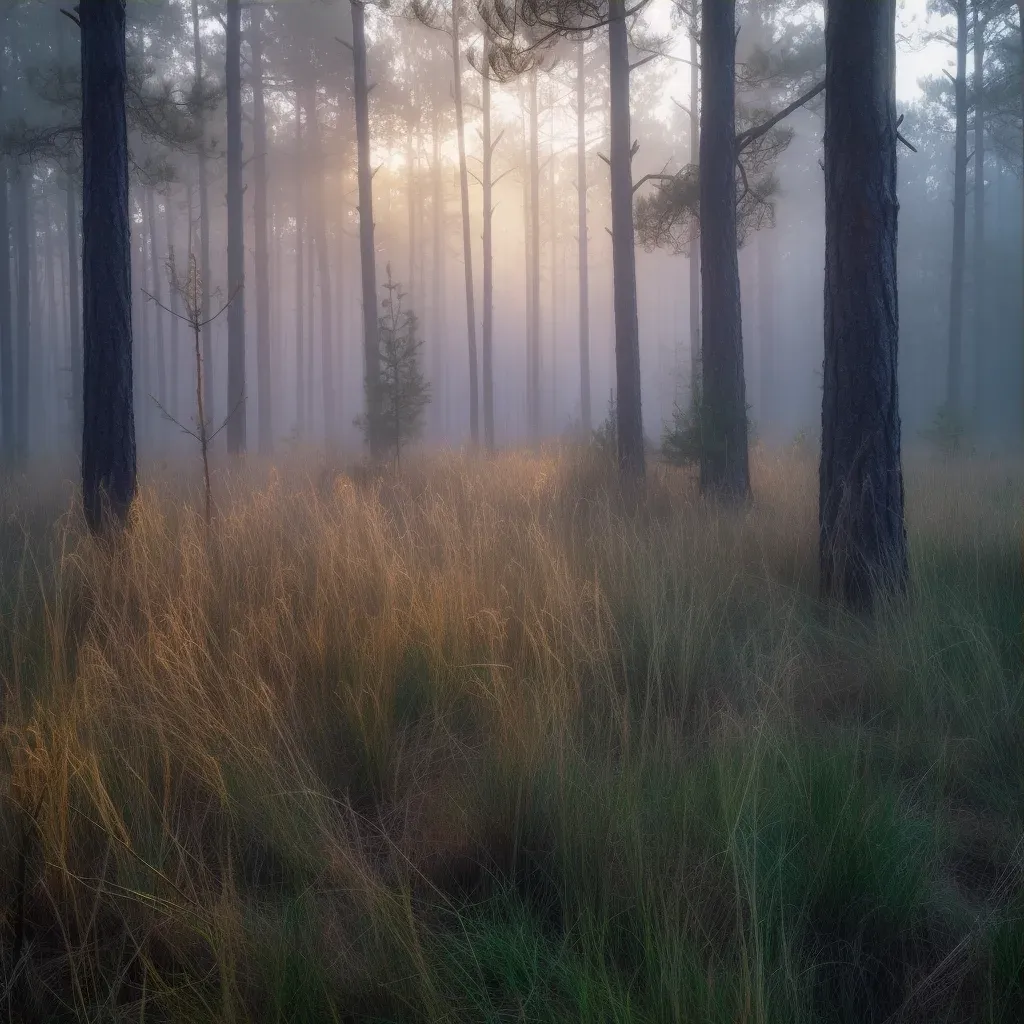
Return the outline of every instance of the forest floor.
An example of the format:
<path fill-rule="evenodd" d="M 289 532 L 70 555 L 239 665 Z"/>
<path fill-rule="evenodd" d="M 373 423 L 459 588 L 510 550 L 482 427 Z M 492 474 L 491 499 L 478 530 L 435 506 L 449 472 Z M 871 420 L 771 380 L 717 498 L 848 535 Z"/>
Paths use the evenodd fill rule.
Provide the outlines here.
<path fill-rule="evenodd" d="M 0 752 L 0 1004 L 9 1020 L 289 1022 L 719 1022 L 1018 1021 L 1024 1019 L 1024 696 L 1021 545 L 1024 475 L 1020 464 L 911 462 L 907 474 L 913 593 L 865 622 L 823 604 L 816 595 L 816 466 L 813 458 L 762 454 L 755 460 L 755 502 L 741 513 L 699 501 L 692 473 L 657 467 L 641 503 L 625 507 L 596 455 L 559 453 L 478 460 L 436 455 L 377 479 L 258 467 L 215 480 L 220 516 L 207 536 L 194 500 L 168 478 L 147 481 L 125 544 L 103 548 L 85 537 L 71 500 L 7 486 L 0 510 L 0 667 L 4 718 Z"/>

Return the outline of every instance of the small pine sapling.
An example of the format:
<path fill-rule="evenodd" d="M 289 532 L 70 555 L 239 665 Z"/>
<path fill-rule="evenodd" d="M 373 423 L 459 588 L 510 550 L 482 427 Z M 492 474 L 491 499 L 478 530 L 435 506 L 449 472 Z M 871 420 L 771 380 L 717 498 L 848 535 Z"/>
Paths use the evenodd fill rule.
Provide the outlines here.
<path fill-rule="evenodd" d="M 379 349 L 380 355 L 377 382 L 366 381 L 367 408 L 376 412 L 363 416 L 360 422 L 368 438 L 375 438 L 382 449 L 393 452 L 395 463 L 399 465 L 402 448 L 421 434 L 423 411 L 430 400 L 430 384 L 425 380 L 420 365 L 420 351 L 424 343 L 417 335 L 418 321 L 414 311 L 404 308 L 405 293 L 393 278 L 390 263 L 387 263 L 387 278 L 381 303 L 383 313 L 378 320 Z"/>

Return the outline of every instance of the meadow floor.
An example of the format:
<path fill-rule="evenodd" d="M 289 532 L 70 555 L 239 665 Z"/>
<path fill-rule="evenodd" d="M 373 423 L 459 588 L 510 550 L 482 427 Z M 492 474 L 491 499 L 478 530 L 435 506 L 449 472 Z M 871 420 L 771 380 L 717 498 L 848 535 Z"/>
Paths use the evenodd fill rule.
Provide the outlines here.
<path fill-rule="evenodd" d="M 817 599 L 815 460 L 762 453 L 755 462 L 755 502 L 738 514 L 699 501 L 691 473 L 658 467 L 640 504 L 626 509 L 601 465 L 583 452 L 473 460 L 438 455 L 376 480 L 256 467 L 215 482 L 221 515 L 208 538 L 188 496 L 168 480 L 149 480 L 125 544 L 105 549 L 86 538 L 69 496 L 46 498 L 8 481 L 0 510 L 0 1007 L 9 1021 L 382 1022 L 1007 1022 L 1024 1021 L 1024 687 L 1021 464 L 911 462 L 907 470 L 913 594 L 869 621 L 852 619 Z"/>

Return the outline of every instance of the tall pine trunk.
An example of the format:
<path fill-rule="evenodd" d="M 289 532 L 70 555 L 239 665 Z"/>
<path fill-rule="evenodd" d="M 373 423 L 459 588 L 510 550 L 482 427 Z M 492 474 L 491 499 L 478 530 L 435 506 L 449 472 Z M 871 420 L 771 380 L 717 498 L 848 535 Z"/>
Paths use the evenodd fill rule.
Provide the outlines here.
<path fill-rule="evenodd" d="M 83 192 L 83 322 L 84 346 L 82 478 L 84 511 L 88 525 L 94 532 L 125 523 L 136 489 L 136 456 L 133 400 L 128 146 L 125 101 L 126 72 L 124 0 L 79 0 L 78 9 L 81 31 Z"/>
<path fill-rule="evenodd" d="M 205 135 L 203 136 L 198 157 L 198 181 L 200 216 L 200 241 L 199 270 L 202 288 L 201 298 L 202 340 L 204 411 L 208 424 L 215 419 L 213 358 L 212 341 L 212 324 L 208 323 L 211 312 L 210 218 L 208 176 Z M 192 18 L 195 78 L 197 88 L 201 88 L 203 80 L 203 57 L 198 0 L 192 0 L 191 10 Z M 202 129 L 205 118 L 200 115 L 199 124 Z"/>
<path fill-rule="evenodd" d="M 453 86 L 459 161 L 459 176 L 462 216 L 465 279 L 470 398 L 470 431 L 473 444 L 479 444 L 479 375 L 477 355 L 474 288 L 468 176 L 466 157 L 465 132 L 462 86 L 460 27 L 462 0 L 454 0 L 452 22 Z"/>
<path fill-rule="evenodd" d="M 16 330 L 16 399 L 15 460 L 22 464 L 27 460 L 29 447 L 29 426 L 32 344 L 31 334 L 32 324 L 31 312 L 33 292 L 33 248 L 30 234 L 31 170 L 19 167 L 15 169 L 13 194 L 15 202 L 14 228 L 17 259 Z"/>
<path fill-rule="evenodd" d="M 241 56 L 241 0 L 227 0 L 226 43 L 227 165 L 228 264 L 228 293 L 231 301 L 227 314 L 228 327 L 227 446 L 231 454 L 244 454 L 247 446 L 244 277 L 245 273 L 242 136 Z"/>
<path fill-rule="evenodd" d="M 432 285 L 433 337 L 431 341 L 431 371 L 433 420 L 435 433 L 438 437 L 443 437 L 445 428 L 443 412 L 445 398 L 444 385 L 447 353 L 444 341 L 447 335 L 446 310 L 446 264 L 447 250 L 445 232 L 444 192 L 440 151 L 440 127 L 437 112 L 435 108 L 432 123 L 432 194 L 433 274 Z"/>
<path fill-rule="evenodd" d="M 615 329 L 616 399 L 618 456 L 620 475 L 624 481 L 641 480 L 645 473 L 645 460 L 641 400 L 641 391 L 631 164 L 629 55 L 625 0 L 609 0 L 610 166 L 611 184 L 613 280 Z"/>
<path fill-rule="evenodd" d="M 332 290 L 324 192 L 325 164 L 320 130 L 316 90 L 310 90 L 306 99 L 306 115 L 314 175 L 313 184 L 313 238 L 316 254 L 321 303 L 321 376 L 325 443 L 328 450 L 332 449 L 338 440 L 337 431 L 334 377 L 334 362 Z"/>
<path fill-rule="evenodd" d="M 257 423 L 258 449 L 261 455 L 269 455 L 273 449 L 270 332 L 270 297 L 271 293 L 268 240 L 267 122 L 263 80 L 263 44 L 262 15 L 259 6 L 253 6 L 249 36 L 250 40 L 253 102 L 254 263 L 256 295 L 256 321 Z"/>
<path fill-rule="evenodd" d="M 700 382 L 701 344 L 701 274 L 699 237 L 690 243 L 689 262 L 689 319 L 691 404 L 696 405 Z M 700 155 L 700 51 L 695 28 L 690 29 L 690 133 L 689 138 L 690 162 L 699 165 Z"/>
<path fill-rule="evenodd" d="M 375 458 L 383 454 L 379 440 L 377 426 L 380 414 L 379 391 L 379 352 L 373 210 L 372 177 L 370 161 L 369 89 L 366 58 L 365 11 L 363 0 L 351 0 L 353 39 L 355 113 L 357 134 L 357 166 L 360 231 L 360 251 L 364 340 L 364 360 L 370 455 Z"/>
<path fill-rule="evenodd" d="M 8 211 L 8 161 L 0 159 L 0 421 L 4 462 L 8 463 L 14 460 L 16 448 L 15 439 L 15 417 L 13 369 L 14 359 L 12 311 L 10 229 Z"/>
<path fill-rule="evenodd" d="M 296 304 L 296 425 L 298 436 L 304 438 L 307 428 L 305 394 L 305 344 L 304 325 L 305 291 L 304 283 L 305 265 L 305 207 L 304 184 L 305 168 L 302 138 L 302 110 L 300 97 L 297 91 L 295 102 L 296 149 L 295 182 L 296 221 L 295 260 L 296 284 L 295 288 Z"/>
<path fill-rule="evenodd" d="M 162 282 L 163 276 L 163 249 L 159 246 L 157 230 L 158 224 L 155 208 L 154 190 L 148 187 L 145 192 L 146 198 L 146 225 L 150 266 L 150 288 L 155 300 L 155 307 L 153 313 L 155 324 L 155 345 L 157 400 L 166 410 L 168 399 L 164 322 Z"/>
<path fill-rule="evenodd" d="M 829 0 L 826 24 L 825 173 L 826 203 L 825 330 L 819 511 L 821 584 L 823 592 L 854 609 L 871 609 L 880 589 L 904 589 L 908 574 L 898 400 L 897 181 L 895 87 L 895 0 L 864 5 L 863 0 Z"/>
<path fill-rule="evenodd" d="M 482 152 L 483 230 L 483 320 L 482 345 L 483 401 L 485 443 L 488 452 L 494 452 L 496 443 L 495 432 L 493 366 L 493 237 L 492 160 L 494 147 L 492 142 L 489 52 L 489 32 L 485 29 L 483 35 L 482 84 Z"/>
<path fill-rule="evenodd" d="M 537 72 L 535 68 L 531 73 L 530 86 L 530 138 L 529 147 L 530 191 L 529 199 L 530 235 L 528 248 L 529 268 L 529 292 L 528 313 L 529 317 L 530 371 L 528 404 L 531 438 L 538 441 L 542 432 L 541 389 L 541 364 L 540 241 L 540 201 L 539 106 L 537 86 Z"/>
<path fill-rule="evenodd" d="M 765 435 L 770 436 L 774 422 L 776 381 L 775 376 L 775 295 L 776 289 L 775 270 L 779 255 L 778 239 L 775 230 L 765 229 L 758 234 L 757 248 L 758 321 L 760 340 L 760 401 L 759 417 Z"/>
<path fill-rule="evenodd" d="M 967 14 L 967 0 L 956 0 L 957 33 L 956 40 L 955 119 L 956 123 L 954 165 L 953 230 L 948 338 L 948 356 L 946 386 L 946 410 L 956 420 L 961 412 L 962 345 L 967 193 L 967 94 L 966 67 L 968 43 Z"/>
<path fill-rule="evenodd" d="M 585 62 L 586 56 L 585 41 L 581 39 L 577 45 L 576 95 L 577 137 L 578 260 L 579 311 L 578 315 L 581 401 L 581 424 L 585 435 L 589 435 L 592 429 L 590 362 L 589 273 L 586 131 L 586 87 Z"/>
<path fill-rule="evenodd" d="M 749 494 L 750 485 L 736 221 L 735 68 L 736 0 L 703 0 L 701 65 L 702 69 L 700 163 L 701 269 L 702 273 L 701 448 L 700 482 L 702 492 L 732 501 L 743 501 Z"/>
<path fill-rule="evenodd" d="M 985 182 L 986 162 L 985 144 L 986 118 L 984 89 L 985 39 L 986 24 L 980 13 L 981 0 L 973 0 L 974 96 L 974 164 L 975 170 L 974 193 L 974 288 L 973 305 L 974 381 L 973 409 L 976 422 L 981 415 L 983 396 L 983 378 L 985 370 L 986 322 L 986 264 L 985 255 L 986 237 L 985 208 L 986 186 Z"/>
<path fill-rule="evenodd" d="M 180 319 L 181 309 L 180 297 L 176 288 L 172 287 L 169 306 L 173 313 L 170 318 L 170 334 L 168 356 L 169 400 L 171 409 L 176 417 L 180 414 L 180 380 L 181 376 L 180 355 Z M 177 232 L 173 198 L 170 194 L 165 199 L 165 223 L 168 258 L 178 259 L 175 244 Z"/>

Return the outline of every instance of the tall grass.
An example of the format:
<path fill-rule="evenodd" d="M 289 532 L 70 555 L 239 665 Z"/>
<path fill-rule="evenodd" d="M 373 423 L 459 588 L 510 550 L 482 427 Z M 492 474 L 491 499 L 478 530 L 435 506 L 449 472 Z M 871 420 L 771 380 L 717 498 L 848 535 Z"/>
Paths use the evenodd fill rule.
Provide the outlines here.
<path fill-rule="evenodd" d="M 123 546 L 99 547 L 86 537 L 70 504 L 9 501 L 3 511 L 0 673 L 4 686 L 0 808 L 0 996 L 11 1020 L 266 1021 L 1015 1021 L 1024 1017 L 1024 684 L 1022 677 L 1019 466 L 920 465 L 910 472 L 913 595 L 865 623 L 816 599 L 814 466 L 797 458 L 760 457 L 754 506 L 736 513 L 703 504 L 685 472 L 658 470 L 642 502 L 622 500 L 600 460 L 573 452 L 479 460 L 437 456 L 393 476 L 308 478 L 258 467 L 224 480 L 213 533 L 177 486 L 157 479 L 144 490 Z"/>

